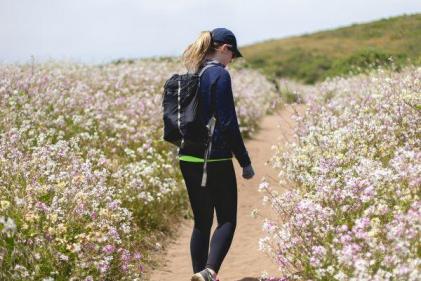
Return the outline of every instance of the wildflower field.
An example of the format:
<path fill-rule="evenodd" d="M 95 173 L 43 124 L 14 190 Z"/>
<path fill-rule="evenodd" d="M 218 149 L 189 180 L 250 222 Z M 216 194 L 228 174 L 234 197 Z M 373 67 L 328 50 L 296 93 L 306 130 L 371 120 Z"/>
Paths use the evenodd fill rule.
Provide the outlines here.
<path fill-rule="evenodd" d="M 46 63 L 18 65 L 0 65 L 0 280 L 144 280 L 145 265 L 151 262 L 149 252 L 159 246 L 163 238 L 173 231 L 174 221 L 181 216 L 188 216 L 188 201 L 176 158 L 176 148 L 162 141 L 162 85 L 172 74 L 186 72 L 177 59 L 146 59 L 128 63 L 118 63 L 102 65 L 87 65 L 51 61 Z M 257 127 L 259 118 L 274 109 L 280 103 L 273 86 L 258 72 L 240 67 L 230 70 L 240 127 L 244 135 L 252 135 Z"/>
<path fill-rule="evenodd" d="M 312 87 L 305 87 L 302 93 L 308 105 L 304 115 L 295 117 L 298 123 L 294 140 L 286 148 L 274 147 L 275 152 L 271 161 L 272 166 L 279 171 L 279 186 L 271 185 L 266 179 L 261 182 L 259 189 L 264 195 L 262 203 L 270 205 L 277 219 L 265 219 L 263 226 L 265 234 L 259 241 L 260 249 L 272 257 L 282 273 L 281 277 L 266 280 L 348 280 L 353 281 L 370 280 L 375 281 L 392 280 L 413 281 L 421 279 L 421 128 L 421 67 L 408 67 L 398 73 L 379 69 L 373 73 L 344 78 L 338 77 L 327 80 Z"/>

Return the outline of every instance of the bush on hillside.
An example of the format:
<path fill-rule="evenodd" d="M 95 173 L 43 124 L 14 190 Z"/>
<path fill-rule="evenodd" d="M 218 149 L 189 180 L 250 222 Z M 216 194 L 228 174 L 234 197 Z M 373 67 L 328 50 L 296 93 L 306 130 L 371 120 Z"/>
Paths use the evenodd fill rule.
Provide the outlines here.
<path fill-rule="evenodd" d="M 323 76 L 325 78 L 327 77 L 342 76 L 350 74 L 356 74 L 371 71 L 380 67 L 385 68 L 389 68 L 395 71 L 401 69 L 402 65 L 406 62 L 407 56 L 404 54 L 393 54 L 377 48 L 366 48 L 350 55 L 343 59 L 336 60 L 329 69 Z"/>

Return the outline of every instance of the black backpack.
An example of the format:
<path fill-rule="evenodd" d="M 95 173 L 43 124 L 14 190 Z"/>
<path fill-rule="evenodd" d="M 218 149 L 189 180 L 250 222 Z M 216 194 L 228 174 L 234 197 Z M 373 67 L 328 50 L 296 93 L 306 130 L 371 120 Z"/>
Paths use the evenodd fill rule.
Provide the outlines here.
<path fill-rule="evenodd" d="M 165 82 L 162 101 L 164 128 L 164 132 L 163 139 L 175 145 L 180 148 L 187 147 L 197 150 L 205 150 L 208 142 L 209 133 L 207 126 L 202 122 L 201 101 L 199 96 L 200 78 L 206 69 L 214 65 L 214 63 L 210 62 L 201 69 L 199 73 L 174 74 Z"/>
<path fill-rule="evenodd" d="M 216 122 L 215 109 L 212 110 L 212 116 L 207 125 L 203 124 L 203 118 L 201 110 L 202 106 L 199 93 L 200 83 L 200 78 L 206 69 L 215 64 L 211 61 L 202 68 L 199 73 L 175 74 L 165 82 L 162 103 L 164 127 L 164 140 L 173 144 L 180 148 L 187 148 L 192 151 L 203 151 L 204 155 L 204 162 L 201 186 L 205 187 L 207 183 L 207 161 L 212 145 L 211 141 Z"/>

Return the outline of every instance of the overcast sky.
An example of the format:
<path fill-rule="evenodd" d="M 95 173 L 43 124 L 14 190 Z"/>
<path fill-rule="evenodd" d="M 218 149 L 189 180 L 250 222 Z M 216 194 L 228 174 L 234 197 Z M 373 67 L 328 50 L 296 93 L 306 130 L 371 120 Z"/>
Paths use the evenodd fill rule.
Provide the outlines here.
<path fill-rule="evenodd" d="M 62 59 L 88 63 L 101 63 L 120 58 L 135 58 L 155 56 L 178 56 L 203 30 L 211 30 L 216 27 L 226 27 L 234 32 L 240 47 L 249 44 L 273 38 L 279 38 L 343 26 L 397 15 L 421 13 L 421 0 L 196 0 L 19 0 L 0 0 L 0 63 L 29 62 L 32 54 L 38 62 L 48 59 Z"/>

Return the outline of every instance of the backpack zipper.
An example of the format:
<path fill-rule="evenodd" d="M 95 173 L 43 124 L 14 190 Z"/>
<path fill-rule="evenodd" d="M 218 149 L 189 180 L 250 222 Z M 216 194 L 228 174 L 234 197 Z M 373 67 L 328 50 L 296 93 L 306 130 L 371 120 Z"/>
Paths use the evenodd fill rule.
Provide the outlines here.
<path fill-rule="evenodd" d="M 181 106 L 180 102 L 181 96 L 181 82 L 179 79 L 178 84 L 178 119 L 177 117 L 179 131 L 182 138 L 180 147 L 183 147 L 184 139 L 181 129 Z"/>

